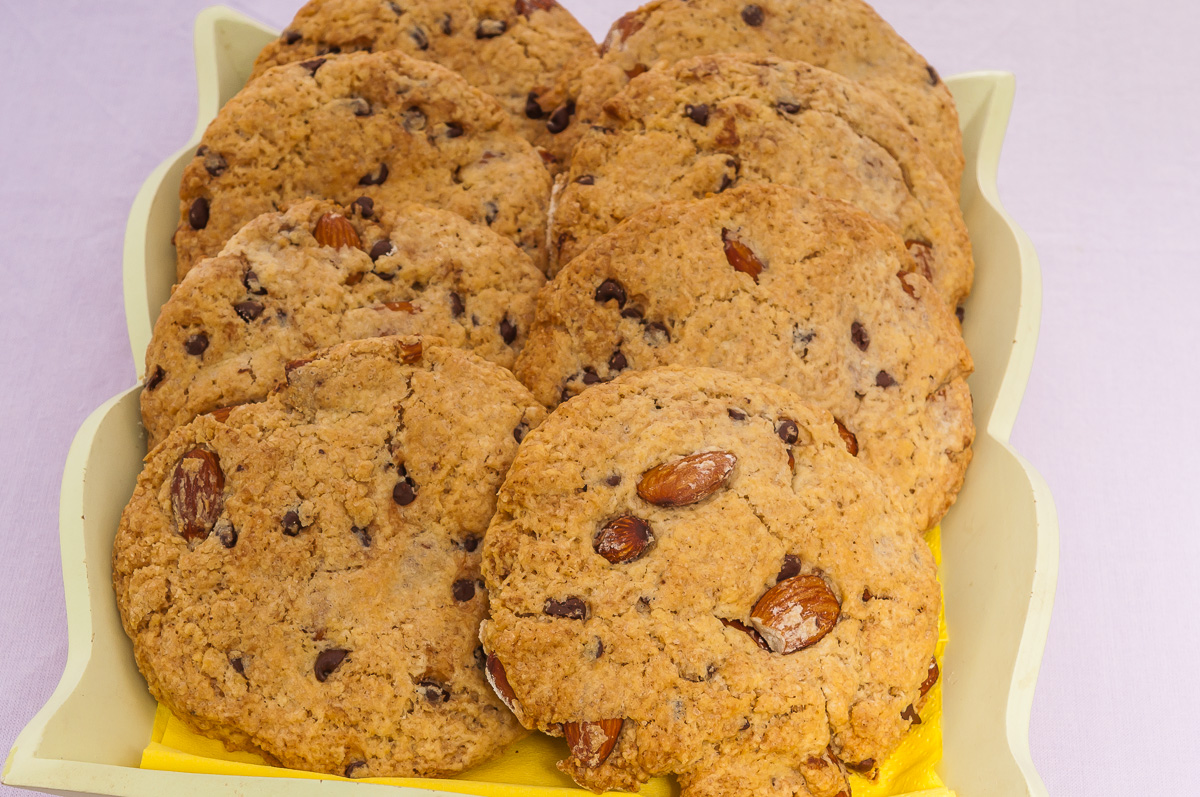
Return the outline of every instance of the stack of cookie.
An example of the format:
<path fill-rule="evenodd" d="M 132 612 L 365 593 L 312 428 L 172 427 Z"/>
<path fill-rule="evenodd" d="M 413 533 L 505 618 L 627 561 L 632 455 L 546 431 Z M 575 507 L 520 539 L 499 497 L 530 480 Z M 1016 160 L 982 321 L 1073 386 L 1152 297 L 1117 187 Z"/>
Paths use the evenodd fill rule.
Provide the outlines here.
<path fill-rule="evenodd" d="M 252 79 L 211 124 L 181 183 L 177 286 L 155 326 L 141 403 L 151 451 L 114 543 L 114 582 L 124 624 L 152 693 L 193 729 L 285 766 L 351 777 L 451 776 L 490 758 L 527 729 L 567 738 L 562 770 L 588 789 L 634 789 L 654 775 L 675 774 L 685 795 L 849 795 L 848 770 L 870 778 L 915 722 L 934 681 L 940 589 L 923 535 L 952 505 L 971 457 L 970 357 L 958 327 L 974 266 L 956 195 L 963 163 L 953 102 L 934 70 L 860 0 L 656 0 L 618 20 L 601 48 L 555 0 L 313 0 L 259 57 Z"/>

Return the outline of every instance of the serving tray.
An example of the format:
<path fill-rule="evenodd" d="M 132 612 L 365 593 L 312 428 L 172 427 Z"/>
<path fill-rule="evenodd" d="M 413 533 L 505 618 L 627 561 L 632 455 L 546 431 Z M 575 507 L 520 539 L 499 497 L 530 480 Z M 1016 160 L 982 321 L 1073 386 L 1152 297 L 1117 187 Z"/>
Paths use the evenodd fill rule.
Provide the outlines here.
<path fill-rule="evenodd" d="M 1028 741 L 1030 709 L 1050 617 L 1057 572 L 1057 522 L 1051 496 L 1041 477 L 1007 444 L 1032 364 L 1040 316 L 1041 284 L 1038 262 L 1030 240 L 1002 209 L 996 190 L 996 170 L 1015 90 L 1014 76 L 1001 72 L 977 72 L 946 78 L 959 110 L 966 161 L 961 203 L 976 258 L 975 286 L 965 308 L 964 333 L 977 367 L 970 380 L 977 431 L 974 460 L 959 499 L 942 523 L 943 583 L 951 638 L 942 670 L 944 757 L 937 771 L 960 797 L 1044 797 L 1047 793 L 1030 759 Z M 4 784 L 52 793 L 157 797 L 168 794 L 277 795 L 437 795 L 445 792 L 350 782 L 175 773 L 137 768 L 154 722 L 156 704 L 133 663 L 132 647 L 120 624 L 111 583 L 111 546 L 122 510 L 133 490 L 146 448 L 137 402 L 141 386 L 133 387 L 95 409 L 76 434 L 65 465 L 60 504 L 60 539 L 70 647 L 62 679 L 50 699 L 18 736 L 2 770 Z M 153 171 L 138 193 L 128 220 L 124 254 L 125 311 L 135 366 L 140 375 L 154 322 L 175 278 L 175 255 L 170 240 L 178 219 L 178 188 L 182 171 L 218 108 L 244 84 L 258 50 L 278 33 L 226 7 L 212 7 L 197 16 L 195 34 L 200 116 L 192 140 Z"/>

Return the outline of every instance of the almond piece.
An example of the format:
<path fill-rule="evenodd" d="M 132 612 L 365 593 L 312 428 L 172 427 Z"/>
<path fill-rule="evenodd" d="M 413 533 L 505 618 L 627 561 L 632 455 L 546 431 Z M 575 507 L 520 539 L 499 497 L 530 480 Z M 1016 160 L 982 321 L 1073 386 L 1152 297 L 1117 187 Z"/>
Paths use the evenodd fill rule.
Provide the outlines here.
<path fill-rule="evenodd" d="M 313 235 L 321 245 L 337 248 L 347 246 L 361 248 L 361 241 L 358 234 L 348 219 L 339 213 L 328 212 L 320 217 L 313 231 Z"/>
<path fill-rule="evenodd" d="M 709 496 L 726 483 L 737 461 L 736 456 L 728 452 L 715 451 L 694 454 L 661 464 L 645 472 L 638 483 L 637 492 L 641 498 L 654 505 L 675 507 L 695 503 Z"/>
<path fill-rule="evenodd" d="M 417 362 L 421 359 L 423 352 L 423 343 L 419 340 L 412 342 L 403 342 L 399 344 L 401 362 L 405 364 L 413 364 Z"/>
<path fill-rule="evenodd" d="M 937 682 L 940 675 L 940 670 L 936 658 L 932 658 L 930 662 L 926 679 L 920 686 L 920 696 L 924 697 Z"/>
<path fill-rule="evenodd" d="M 611 563 L 620 564 L 634 561 L 644 555 L 655 540 L 649 524 L 645 521 L 632 515 L 627 515 L 616 518 L 604 525 L 593 540 L 593 549 Z"/>
<path fill-rule="evenodd" d="M 601 720 L 597 722 L 566 722 L 563 727 L 565 737 L 572 754 L 583 767 L 594 768 L 603 763 L 611 753 L 616 743 L 624 722 L 623 718 Z"/>
<path fill-rule="evenodd" d="M 225 479 L 216 454 L 204 448 L 195 448 L 185 454 L 175 468 L 170 491 L 172 509 L 178 531 L 189 542 L 206 538 L 223 510 L 223 491 Z"/>
<path fill-rule="evenodd" d="M 498 657 L 493 654 L 488 654 L 486 662 L 486 676 L 489 683 L 497 695 L 510 711 L 516 712 L 516 699 L 515 694 L 508 681 L 504 667 Z"/>
<path fill-rule="evenodd" d="M 725 255 L 729 263 L 736 271 L 748 274 L 757 284 L 759 275 L 766 267 L 750 248 L 733 237 L 731 231 L 727 229 L 722 229 L 722 237 Z"/>
<path fill-rule="evenodd" d="M 420 311 L 414 305 L 407 301 L 386 301 L 381 304 L 386 309 L 396 312 L 416 313 Z"/>
<path fill-rule="evenodd" d="M 764 650 L 771 650 L 766 642 L 760 634 L 752 628 L 738 620 L 718 617 L 722 624 L 743 632 L 750 636 L 755 642 L 758 647 Z"/>
<path fill-rule="evenodd" d="M 915 265 L 914 273 L 919 273 L 929 281 L 933 281 L 932 263 L 933 259 L 932 247 L 930 243 L 921 240 L 911 239 L 905 241 L 905 245 Z"/>
<path fill-rule="evenodd" d="M 857 456 L 859 450 L 856 436 L 848 430 L 844 424 L 839 420 L 835 418 L 835 423 L 837 427 L 839 434 L 845 443 L 848 451 L 852 456 Z"/>
<path fill-rule="evenodd" d="M 760 598 L 751 613 L 752 623 L 775 653 L 789 654 L 815 644 L 833 628 L 840 613 L 840 605 L 821 576 L 807 574 L 780 581 Z"/>

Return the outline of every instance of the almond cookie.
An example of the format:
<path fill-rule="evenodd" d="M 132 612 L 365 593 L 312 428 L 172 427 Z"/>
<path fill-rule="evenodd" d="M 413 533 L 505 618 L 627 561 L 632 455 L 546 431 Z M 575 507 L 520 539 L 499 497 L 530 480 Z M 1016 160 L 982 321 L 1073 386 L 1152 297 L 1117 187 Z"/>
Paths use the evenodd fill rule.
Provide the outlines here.
<path fill-rule="evenodd" d="M 281 205 L 311 196 L 348 204 L 363 195 L 385 206 L 415 201 L 456 212 L 471 221 L 484 224 L 521 246 L 540 268 L 545 268 L 543 249 L 550 178 L 537 151 L 523 138 L 503 108 L 491 97 L 474 88 L 448 69 L 395 52 L 328 56 L 276 67 L 252 82 L 225 105 L 207 129 L 195 157 L 185 169 L 181 185 L 181 219 L 175 235 L 179 280 L 202 258 L 214 256 L 243 224 L 263 213 L 281 210 Z"/>
<path fill-rule="evenodd" d="M 417 337 L 390 337 L 344 343 L 290 369 L 287 384 L 262 403 L 234 408 L 223 422 L 206 415 L 176 430 L 149 456 L 116 535 L 112 572 L 120 614 L 151 693 L 194 730 L 287 767 L 354 777 L 450 775 L 482 762 L 523 732 L 486 683 L 477 630 L 490 601 L 480 575 L 479 544 L 495 508 L 495 496 L 522 437 L 545 413 L 508 372 L 459 349 L 425 344 Z"/>
<path fill-rule="evenodd" d="M 585 73 L 578 106 L 584 122 L 597 118 L 601 104 L 619 91 L 624 83 L 660 60 L 676 61 L 699 55 L 726 52 L 768 53 L 786 59 L 806 62 L 851 78 L 887 97 L 906 118 L 957 198 L 964 162 L 957 113 L 952 96 L 934 68 L 863 0 L 725 0 L 653 0 L 615 22 L 601 48 L 602 62 Z"/>
<path fill-rule="evenodd" d="M 310 0 L 276 41 L 266 45 L 255 63 L 252 79 L 272 66 L 342 52 L 399 50 L 413 57 L 438 63 L 460 73 L 468 82 L 496 98 L 506 108 L 528 140 L 554 154 L 554 163 L 565 163 L 569 153 L 563 134 L 572 121 L 582 71 L 597 61 L 597 46 L 588 31 L 556 0 L 404 0 L 395 3 L 376 0 Z"/>
<path fill-rule="evenodd" d="M 683 797 L 759 794 L 831 796 L 850 793 L 843 766 L 869 774 L 917 720 L 936 645 L 939 592 L 932 555 L 891 501 L 881 480 L 847 452 L 832 418 L 783 388 L 718 370 L 669 368 L 624 375 L 563 405 L 527 437 L 500 492 L 497 511 L 485 537 L 482 567 L 492 609 L 481 630 L 490 681 L 525 726 L 565 737 L 572 754 L 558 766 L 589 789 L 633 789 L 653 775 L 676 773 Z"/>
<path fill-rule="evenodd" d="M 914 533 L 930 528 L 948 509 L 961 486 L 974 435 L 971 399 L 965 379 L 973 367 L 956 319 L 927 280 L 917 272 L 902 240 L 884 225 L 850 205 L 790 187 L 761 184 L 732 189 L 709 199 L 664 204 L 642 211 L 599 238 L 542 290 L 530 334 L 514 372 L 547 407 L 628 369 L 643 370 L 670 364 L 718 367 L 781 384 L 834 415 L 843 429 L 851 452 L 894 487 L 898 506 L 910 517 Z"/>
<path fill-rule="evenodd" d="M 900 233 L 924 276 L 932 282 L 953 310 L 968 294 L 974 272 L 969 238 L 957 201 L 898 113 L 883 97 L 846 78 L 806 64 L 751 54 L 701 56 L 653 69 L 637 78 L 604 105 L 597 126 L 586 132 L 576 148 L 568 175 L 554 206 L 550 238 L 559 249 L 550 253 L 552 262 L 567 263 L 592 240 L 638 210 L 662 201 L 698 198 L 739 185 L 766 182 L 797 186 L 853 203 Z"/>
<path fill-rule="evenodd" d="M 264 214 L 241 229 L 217 257 L 199 262 L 178 285 L 159 315 L 147 353 L 146 388 L 141 394 L 142 417 L 152 448 L 177 426 L 201 414 L 261 399 L 284 378 L 285 364 L 318 349 L 356 338 L 415 333 L 433 335 L 510 369 L 532 323 L 536 291 L 546 280 L 525 254 L 510 241 L 451 212 L 408 203 L 386 208 L 364 197 L 347 207 L 310 199 L 282 213 Z"/>

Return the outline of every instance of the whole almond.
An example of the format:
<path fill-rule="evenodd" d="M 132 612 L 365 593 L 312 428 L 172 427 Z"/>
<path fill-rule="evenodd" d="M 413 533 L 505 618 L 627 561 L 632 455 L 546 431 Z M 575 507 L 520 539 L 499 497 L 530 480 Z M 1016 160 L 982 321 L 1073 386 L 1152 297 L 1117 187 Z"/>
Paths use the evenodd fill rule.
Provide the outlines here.
<path fill-rule="evenodd" d="M 340 214 L 332 212 L 328 212 L 320 217 L 313 231 L 313 235 L 320 245 L 338 248 L 346 246 L 361 248 L 361 241 L 358 234 L 350 221 Z"/>
<path fill-rule="evenodd" d="M 493 654 L 488 654 L 486 662 L 486 676 L 489 683 L 497 695 L 510 711 L 516 712 L 516 699 L 515 694 L 508 681 L 504 667 L 498 657 Z"/>
<path fill-rule="evenodd" d="M 170 493 L 173 512 L 178 532 L 189 542 L 206 538 L 223 510 L 223 492 L 225 479 L 216 454 L 204 448 L 195 448 L 186 453 L 176 466 L 172 480 Z"/>
<path fill-rule="evenodd" d="M 573 755 L 584 767 L 593 768 L 603 763 L 612 752 L 624 723 L 623 718 L 601 720 L 596 722 L 567 722 L 563 727 L 565 737 Z"/>
<path fill-rule="evenodd" d="M 757 283 L 759 274 L 764 270 L 765 266 L 749 247 L 736 239 L 728 229 L 722 229 L 722 237 L 725 254 L 728 262 L 736 271 L 748 274 Z"/>
<path fill-rule="evenodd" d="M 762 596 L 752 610 L 751 621 L 775 653 L 789 654 L 815 644 L 833 628 L 840 613 L 840 605 L 821 576 L 809 574 L 798 576 L 779 582 Z"/>
<path fill-rule="evenodd" d="M 848 450 L 851 455 L 857 456 L 859 450 L 856 436 L 848 430 L 840 420 L 835 419 L 835 423 L 838 431 Z"/>
<path fill-rule="evenodd" d="M 637 487 L 637 493 L 642 499 L 659 506 L 682 506 L 697 502 L 712 494 L 727 481 L 737 461 L 736 456 L 727 452 L 715 451 L 694 454 L 661 464 L 644 473 Z"/>
<path fill-rule="evenodd" d="M 645 521 L 632 515 L 626 515 L 616 518 L 604 525 L 593 540 L 593 549 L 611 563 L 616 564 L 631 562 L 643 556 L 654 542 L 654 537 L 649 524 Z"/>

